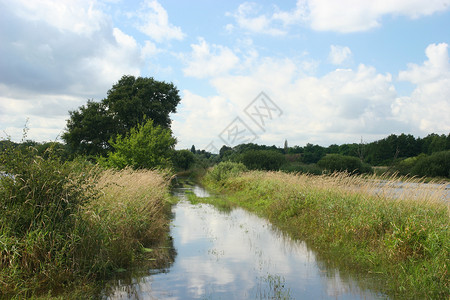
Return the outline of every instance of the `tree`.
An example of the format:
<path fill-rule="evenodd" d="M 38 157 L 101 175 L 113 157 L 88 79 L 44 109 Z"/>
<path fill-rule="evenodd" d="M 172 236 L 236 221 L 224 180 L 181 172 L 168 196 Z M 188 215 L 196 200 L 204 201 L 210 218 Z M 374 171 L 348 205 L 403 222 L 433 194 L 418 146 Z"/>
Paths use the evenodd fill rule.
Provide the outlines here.
<path fill-rule="evenodd" d="M 66 132 L 63 133 L 62 137 L 72 152 L 87 155 L 105 155 L 111 148 L 108 141 L 114 134 L 117 130 L 116 125 L 114 121 L 113 114 L 104 103 L 100 103 L 89 100 L 86 105 L 81 106 L 78 110 L 69 112 L 70 118 L 67 122 Z"/>
<path fill-rule="evenodd" d="M 107 158 L 101 158 L 99 162 L 107 166 L 121 169 L 127 166 L 130 166 L 136 169 L 143 168 L 149 169 L 162 167 L 163 168 L 171 166 L 171 159 L 173 156 L 176 140 L 172 135 L 172 131 L 159 125 L 155 126 L 153 120 L 149 119 L 144 123 L 138 125 L 130 130 L 126 136 L 118 135 L 115 139 L 111 139 L 109 142 L 115 150 L 114 152 L 109 152 Z"/>
<path fill-rule="evenodd" d="M 196 149 L 194 145 L 193 144 L 190 151 L 194 154 L 196 154 Z"/>
<path fill-rule="evenodd" d="M 287 161 L 284 155 L 276 151 L 270 150 L 250 150 L 243 153 L 241 159 L 243 164 L 249 169 L 271 170 L 275 171 L 280 169 L 280 167 Z"/>
<path fill-rule="evenodd" d="M 193 153 L 189 150 L 179 150 L 174 152 L 173 163 L 174 167 L 178 168 L 179 169 L 185 170 L 189 169 L 192 164 L 194 163 L 195 159 L 195 157 Z"/>
<path fill-rule="evenodd" d="M 67 121 L 66 131 L 62 136 L 72 152 L 88 155 L 105 155 L 111 150 L 110 139 L 120 135 L 125 136 L 130 129 L 142 124 L 146 118 L 152 119 L 155 125 L 159 125 L 165 128 L 170 128 L 171 119 L 168 114 L 176 112 L 176 107 L 180 101 L 177 88 L 171 83 L 157 81 L 152 78 L 146 78 L 130 76 L 123 76 L 107 93 L 107 97 L 100 102 L 88 101 L 86 106 L 82 106 L 77 110 L 69 112 L 70 117 Z"/>

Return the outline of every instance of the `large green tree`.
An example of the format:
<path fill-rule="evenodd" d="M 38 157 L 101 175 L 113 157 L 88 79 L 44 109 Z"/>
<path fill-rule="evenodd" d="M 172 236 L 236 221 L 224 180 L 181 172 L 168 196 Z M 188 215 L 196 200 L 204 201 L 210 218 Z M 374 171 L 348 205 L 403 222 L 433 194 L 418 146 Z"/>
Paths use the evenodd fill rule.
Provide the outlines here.
<path fill-rule="evenodd" d="M 169 115 L 176 112 L 176 108 L 181 99 L 177 88 L 171 83 L 162 82 L 151 78 L 124 76 L 107 92 L 107 97 L 100 102 L 88 101 L 87 105 L 83 105 L 79 109 L 69 112 L 70 117 L 67 121 L 67 128 L 62 137 L 73 152 L 89 155 L 106 155 L 111 148 L 109 141 L 118 135 L 126 135 L 131 129 L 143 123 L 146 118 L 153 120 L 155 126 L 161 126 L 165 128 L 170 128 L 171 121 Z"/>

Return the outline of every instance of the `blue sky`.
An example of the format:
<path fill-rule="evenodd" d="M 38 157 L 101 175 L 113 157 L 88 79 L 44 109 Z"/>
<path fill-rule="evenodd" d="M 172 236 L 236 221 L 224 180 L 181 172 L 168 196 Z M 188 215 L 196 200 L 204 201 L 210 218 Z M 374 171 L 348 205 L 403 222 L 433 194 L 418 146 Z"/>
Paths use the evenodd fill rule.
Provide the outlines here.
<path fill-rule="evenodd" d="M 149 77 L 174 83 L 179 89 L 182 100 L 173 119 L 172 128 L 178 140 L 177 148 L 219 149 L 224 143 L 233 146 L 240 141 L 251 141 L 261 144 L 283 146 L 285 139 L 291 145 L 347 143 L 378 140 L 392 133 L 407 133 L 423 137 L 430 133 L 448 134 L 450 130 L 450 0 L 401 0 L 379 1 L 330 0 L 268 1 L 249 2 L 241 1 L 122 1 L 118 0 L 12 1 L 0 0 L 0 137 L 20 141 L 26 119 L 30 128 L 28 138 L 40 141 L 56 140 L 64 129 L 69 112 L 92 99 L 99 101 L 105 97 L 107 90 L 125 74 Z M 262 91 L 266 98 L 258 98 Z"/>

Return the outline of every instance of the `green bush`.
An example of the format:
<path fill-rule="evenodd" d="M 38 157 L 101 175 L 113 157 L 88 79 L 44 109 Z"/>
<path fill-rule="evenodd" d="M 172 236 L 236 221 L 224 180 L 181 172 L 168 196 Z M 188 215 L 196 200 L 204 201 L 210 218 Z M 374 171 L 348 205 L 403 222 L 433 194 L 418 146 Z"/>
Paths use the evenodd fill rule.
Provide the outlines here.
<path fill-rule="evenodd" d="M 107 167 L 122 169 L 128 166 L 138 169 L 144 168 L 148 169 L 157 168 L 165 168 L 170 167 L 176 141 L 172 134 L 171 130 L 158 125 L 154 126 L 153 121 L 149 119 L 144 123 L 138 125 L 130 130 L 126 136 L 119 135 L 114 139 L 109 140 L 109 144 L 114 148 L 114 152 L 109 152 L 107 158 L 99 157 L 99 163 Z"/>
<path fill-rule="evenodd" d="M 232 177 L 237 176 L 243 172 L 247 171 L 247 167 L 243 164 L 234 162 L 226 161 L 218 164 L 211 169 L 206 175 L 206 180 L 216 181 L 217 182 Z"/>
<path fill-rule="evenodd" d="M 286 162 L 285 156 L 278 152 L 270 150 L 250 150 L 243 153 L 241 157 L 242 162 L 248 169 L 255 170 L 273 170 L 271 171 L 279 170 L 282 165 Z"/>
<path fill-rule="evenodd" d="M 321 175 L 322 173 L 322 169 L 320 168 L 315 164 L 307 164 L 296 162 L 292 163 L 287 163 L 283 165 L 280 167 L 280 171 L 282 171 L 288 173 L 300 173 L 316 175 Z"/>
<path fill-rule="evenodd" d="M 450 178 L 450 151 L 443 151 L 437 152 L 429 156 L 421 157 L 415 164 L 412 168 L 412 173 L 419 176 L 440 177 L 445 177 Z"/>
<path fill-rule="evenodd" d="M 179 150 L 174 152 L 173 161 L 173 166 L 178 169 L 185 170 L 189 169 L 193 164 L 195 161 L 195 157 L 193 153 L 191 151 L 187 150 Z"/>
<path fill-rule="evenodd" d="M 358 173 L 372 173 L 372 168 L 367 164 L 363 164 L 357 157 L 340 155 L 341 154 L 328 154 L 320 160 L 317 164 L 320 167 L 324 169 L 332 172 L 339 171 L 345 171 L 353 173 L 353 172 Z"/>

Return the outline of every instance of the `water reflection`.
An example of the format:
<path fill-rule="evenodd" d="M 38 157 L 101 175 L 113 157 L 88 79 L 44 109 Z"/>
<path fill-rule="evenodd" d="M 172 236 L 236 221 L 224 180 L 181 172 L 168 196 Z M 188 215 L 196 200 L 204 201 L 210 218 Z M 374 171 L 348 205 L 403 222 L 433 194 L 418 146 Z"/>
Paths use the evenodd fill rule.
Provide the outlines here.
<path fill-rule="evenodd" d="M 107 299 L 284 299 L 374 299 L 385 298 L 369 291 L 362 291 L 353 279 L 343 276 L 336 270 L 328 270 L 316 262 L 316 256 L 304 243 L 292 240 L 272 228 L 269 223 L 241 209 L 236 209 L 228 213 L 221 212 L 209 205 L 193 205 L 185 201 L 182 201 L 173 208 L 174 216 L 171 232 L 177 254 L 175 261 L 165 273 L 154 274 L 132 281 L 127 288 L 118 287 L 116 292 L 111 294 Z M 205 195 L 199 186 L 192 189 L 196 194 Z M 185 190 L 177 189 L 176 194 L 182 198 Z M 132 294 L 125 292 L 128 288 L 137 291 Z"/>

